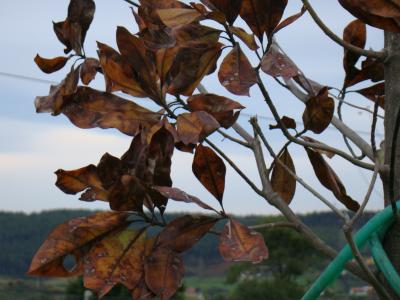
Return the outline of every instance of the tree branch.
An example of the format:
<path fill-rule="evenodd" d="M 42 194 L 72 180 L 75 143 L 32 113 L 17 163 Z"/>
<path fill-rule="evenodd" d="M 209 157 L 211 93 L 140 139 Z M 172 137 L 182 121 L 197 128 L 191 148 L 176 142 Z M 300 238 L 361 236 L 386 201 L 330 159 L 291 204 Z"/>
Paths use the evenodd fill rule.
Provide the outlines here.
<path fill-rule="evenodd" d="M 292 228 L 298 231 L 298 225 L 295 224 L 290 222 L 272 222 L 268 223 L 262 224 L 250 226 L 248 227 L 255 230 L 259 229 L 263 229 L 268 228 L 268 229 L 281 227 Z"/>
<path fill-rule="evenodd" d="M 345 135 L 360 149 L 373 161 L 375 160 L 371 146 L 359 135 L 353 130 L 342 122 L 336 117 L 334 115 L 331 121 L 331 124 L 338 129 L 341 133 Z M 308 95 L 302 92 L 296 85 L 293 79 L 285 79 L 285 82 L 288 88 L 292 93 L 297 98 L 304 103 L 309 99 Z"/>
<path fill-rule="evenodd" d="M 258 85 L 264 97 L 264 99 L 281 129 L 286 138 L 292 141 L 297 144 L 308 147 L 322 150 L 334 153 L 342 157 L 357 166 L 361 167 L 365 169 L 372 170 L 374 169 L 374 165 L 366 163 L 355 158 L 339 149 L 334 148 L 323 144 L 312 143 L 301 140 L 296 138 L 290 134 L 286 127 L 281 120 L 280 116 L 275 107 L 260 77 L 259 73 L 257 73 L 258 81 Z"/>
<path fill-rule="evenodd" d="M 231 136 L 223 131 L 224 130 L 218 129 L 217 132 L 223 136 L 225 138 L 231 141 L 241 145 L 247 148 L 251 148 L 251 146 L 246 142 Z"/>
<path fill-rule="evenodd" d="M 323 196 L 319 193 L 293 172 L 281 161 L 272 148 L 265 137 L 258 123 L 256 118 L 252 118 L 250 121 L 255 131 L 260 137 L 264 144 L 270 154 L 279 165 L 283 167 L 288 174 L 294 178 L 307 190 L 311 193 L 317 198 L 319 199 L 326 205 L 336 214 L 343 220 L 345 220 L 348 218 L 346 216 Z"/>
<path fill-rule="evenodd" d="M 338 44 L 347 50 L 352 52 L 363 56 L 375 58 L 383 60 L 387 57 L 387 53 L 384 51 L 377 52 L 375 51 L 363 49 L 355 46 L 343 40 L 330 30 L 323 22 L 315 11 L 311 5 L 308 0 L 302 0 L 305 7 L 315 22 L 326 35 Z"/>
<path fill-rule="evenodd" d="M 258 139 L 255 139 L 236 122 L 232 127 L 238 134 L 250 144 L 251 144 L 258 168 L 263 187 L 261 195 L 267 202 L 279 210 L 286 218 L 291 223 L 295 224 L 301 234 L 317 249 L 332 259 L 336 257 L 338 253 L 321 239 L 306 225 L 299 218 L 284 201 L 280 196 L 273 191 L 269 181 L 260 143 Z M 354 263 L 350 262 L 346 264 L 346 268 L 355 275 L 368 282 L 368 279 L 360 268 Z M 208 93 L 203 85 L 199 85 L 198 90 L 202 93 Z M 237 171 L 241 171 L 236 169 L 235 169 Z"/>

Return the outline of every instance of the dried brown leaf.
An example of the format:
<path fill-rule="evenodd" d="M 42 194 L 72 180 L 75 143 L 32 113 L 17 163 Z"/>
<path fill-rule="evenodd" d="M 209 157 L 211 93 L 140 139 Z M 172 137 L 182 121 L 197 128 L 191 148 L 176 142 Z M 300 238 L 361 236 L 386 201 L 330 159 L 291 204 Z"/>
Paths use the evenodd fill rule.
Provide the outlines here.
<path fill-rule="evenodd" d="M 169 248 L 176 252 L 181 253 L 186 251 L 193 247 L 202 237 L 208 233 L 211 228 L 215 225 L 218 219 L 206 216 L 197 216 L 185 215 L 174 220 L 168 223 L 168 224 L 159 234 L 157 242 L 157 247 L 164 247 Z"/>
<path fill-rule="evenodd" d="M 61 56 L 50 59 L 43 58 L 37 54 L 34 60 L 35 62 L 41 70 L 45 73 L 49 74 L 57 71 L 61 69 L 65 66 L 68 61 L 70 57 L 65 57 Z"/>
<path fill-rule="evenodd" d="M 229 91 L 234 94 L 239 95 L 243 95 L 250 96 L 249 91 L 251 86 L 257 83 L 257 75 L 255 70 L 254 70 L 245 54 L 241 50 L 239 45 L 237 44 L 229 53 L 223 60 L 218 73 L 218 77 L 221 84 Z"/>
<path fill-rule="evenodd" d="M 162 22 L 167 26 L 172 28 L 180 25 L 184 25 L 192 23 L 199 20 L 200 19 L 202 15 L 196 9 L 178 8 L 173 8 L 171 9 L 161 9 L 157 10 L 157 12 Z"/>
<path fill-rule="evenodd" d="M 98 238 L 119 228 L 123 228 L 127 226 L 126 220 L 128 215 L 124 213 L 110 212 L 101 212 L 88 217 L 73 219 L 57 226 L 49 235 L 36 253 L 29 268 L 28 274 L 38 276 L 48 276 L 67 277 L 81 275 L 83 274 L 83 256 L 85 253 L 85 247 Z M 63 264 L 64 260 L 67 255 L 74 255 L 76 260 L 76 266 L 71 270 L 67 270 Z"/>
<path fill-rule="evenodd" d="M 265 32 L 269 38 L 272 35 L 275 28 L 279 23 L 282 17 L 288 1 L 286 0 L 243 0 L 240 12 L 240 15 L 245 21 L 255 35 L 262 41 L 263 39 L 263 35 Z"/>
<path fill-rule="evenodd" d="M 296 178 L 291 175 L 282 165 L 275 161 L 275 164 L 272 172 L 271 179 L 271 184 L 274 191 L 279 194 L 284 201 L 289 205 L 293 199 L 296 189 Z M 288 150 L 286 148 L 281 155 L 277 158 L 288 168 L 295 174 L 296 174 L 295 166 Z"/>
<path fill-rule="evenodd" d="M 253 50 L 257 50 L 259 47 L 256 42 L 255 39 L 254 34 L 250 34 L 248 33 L 243 29 L 239 27 L 236 27 L 233 26 L 229 27 L 229 30 L 249 47 L 249 49 Z"/>
<path fill-rule="evenodd" d="M 268 52 L 264 55 L 261 63 L 261 67 L 262 71 L 269 75 L 273 77 L 278 77 L 291 78 L 297 76 L 299 73 L 297 66 L 293 63 L 289 57 L 282 53 L 273 45 L 270 48 Z"/>
<path fill-rule="evenodd" d="M 328 90 L 325 86 L 315 97 L 311 97 L 306 103 L 306 108 L 303 114 L 303 121 L 305 128 L 314 132 L 318 134 L 322 133 L 329 125 L 332 119 L 334 112 L 334 101 L 328 94 Z"/>
<path fill-rule="evenodd" d="M 253 230 L 233 219 L 230 219 L 221 233 L 220 237 L 219 250 L 225 261 L 232 262 L 232 261 L 236 262 L 243 261 L 255 263 L 259 263 L 268 258 L 269 253 L 261 234 Z"/>
<path fill-rule="evenodd" d="M 191 111 L 204 111 L 208 113 L 214 117 L 219 123 L 222 127 L 227 128 L 231 127 L 236 121 L 239 116 L 240 110 L 244 108 L 241 104 L 228 98 L 212 94 L 198 94 L 190 97 L 187 101 L 188 106 Z"/>
<path fill-rule="evenodd" d="M 359 209 L 360 205 L 348 195 L 344 186 L 337 174 L 333 170 L 327 163 L 324 159 L 320 153 L 311 149 L 306 147 L 305 149 L 307 153 L 315 173 L 318 179 L 323 186 L 332 191 L 336 198 L 349 209 L 353 211 L 357 211 Z"/>
<path fill-rule="evenodd" d="M 145 281 L 150 290 L 155 294 L 160 297 L 161 300 L 169 300 L 176 292 L 181 285 L 184 273 L 184 268 L 182 259 L 176 252 L 171 249 L 162 247 L 159 247 L 152 251 L 151 255 L 147 259 L 145 265 Z"/>
<path fill-rule="evenodd" d="M 84 286 L 89 289 L 96 291 L 99 298 L 103 297 L 117 284 L 123 284 L 127 289 L 132 290 L 137 286 L 143 275 L 144 270 L 143 265 L 143 257 L 145 245 L 145 237 L 144 232 L 126 229 L 107 236 L 103 239 L 93 245 L 88 253 L 85 257 L 84 264 L 85 273 L 84 274 Z"/>
<path fill-rule="evenodd" d="M 400 7 L 389 1 L 383 0 L 339 0 L 340 4 L 353 15 L 367 24 L 374 27 L 393 32 L 400 32 L 399 19 Z"/>
<path fill-rule="evenodd" d="M 82 83 L 86 85 L 88 85 L 95 77 L 97 73 L 100 68 L 100 63 L 97 59 L 93 58 L 86 58 L 84 62 L 81 67 L 81 71 L 80 75 Z"/>
<path fill-rule="evenodd" d="M 197 178 L 208 191 L 216 197 L 216 198 L 222 205 L 223 195 L 225 187 L 225 182 L 226 168 L 224 163 L 222 159 L 210 148 L 202 145 L 198 145 L 195 154 L 193 162 L 192 167 L 193 172 Z"/>
<path fill-rule="evenodd" d="M 206 112 L 202 111 L 196 111 L 198 112 L 186 113 L 180 114 L 177 119 L 177 131 L 179 139 L 184 145 L 196 144 L 201 141 L 220 127 L 218 121 L 212 116 Z"/>
<path fill-rule="evenodd" d="M 74 94 L 68 96 L 62 109 L 62 113 L 68 117 L 73 124 L 81 128 L 90 128 L 99 127 L 104 129 L 109 128 L 115 128 L 128 135 L 134 136 L 138 133 L 140 128 L 145 127 L 150 127 L 159 122 L 161 115 L 138 105 L 133 102 L 105 92 L 101 92 L 88 87 L 79 87 Z"/>

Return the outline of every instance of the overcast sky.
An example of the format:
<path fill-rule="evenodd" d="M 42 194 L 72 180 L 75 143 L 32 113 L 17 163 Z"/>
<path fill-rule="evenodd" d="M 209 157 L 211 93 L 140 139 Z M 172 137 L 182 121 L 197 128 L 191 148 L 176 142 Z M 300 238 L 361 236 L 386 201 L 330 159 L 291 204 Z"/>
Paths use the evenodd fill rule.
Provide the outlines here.
<path fill-rule="evenodd" d="M 66 73 L 67 68 L 51 75 L 42 74 L 32 60 L 37 53 L 47 58 L 62 55 L 63 45 L 59 43 L 52 30 L 52 20 L 57 21 L 65 19 L 69 0 L 46 0 L 28 1 L 0 0 L 0 101 L 0 189 L 1 193 L 0 210 L 29 212 L 57 208 L 108 208 L 105 203 L 86 203 L 78 201 L 78 196 L 65 195 L 54 186 L 55 178 L 54 171 L 60 168 L 68 170 L 81 167 L 92 163 L 96 164 L 105 151 L 120 157 L 130 145 L 130 138 L 114 130 L 83 130 L 75 127 L 63 116 L 53 117 L 49 115 L 35 113 L 33 101 L 37 95 L 48 95 L 49 83 L 19 79 L 3 74 L 9 73 L 53 81 L 60 81 Z M 277 39 L 282 47 L 310 78 L 331 86 L 340 87 L 343 81 L 342 58 L 342 49 L 328 39 L 314 24 L 306 13 L 298 22 L 278 34 Z M 122 24 L 132 32 L 137 30 L 128 5 L 121 0 L 96 0 L 97 9 L 94 21 L 87 35 L 85 48 L 88 55 L 96 56 L 96 40 L 115 47 L 115 27 Z M 224 202 L 227 211 L 240 214 L 255 214 L 276 213 L 276 211 L 253 193 L 240 178 L 228 167 Z M 173 180 L 175 186 L 181 188 L 211 204 L 217 205 L 216 201 L 197 181 L 191 172 L 191 155 L 176 151 L 174 155 Z M 366 190 L 371 173 L 356 168 L 339 158 L 333 158 L 329 162 L 341 177 L 350 195 L 357 200 L 361 200 Z M 271 117 L 255 85 L 251 90 L 251 98 L 232 95 L 221 86 L 215 76 L 209 76 L 203 81 L 209 91 L 238 100 L 247 108 L 242 112 L 269 118 Z M 335 0 L 325 1 L 312 1 L 323 20 L 340 36 L 346 24 L 354 19 Z M 304 105 L 265 77 L 266 85 L 281 114 L 290 116 L 300 121 Z M 338 207 L 342 208 L 329 191 L 322 187 L 315 178 L 303 148 L 291 145 L 290 151 L 294 159 L 298 174 L 314 186 Z M 255 165 L 249 152 L 217 137 L 215 141 L 258 183 Z M 298 185 L 292 208 L 298 212 L 307 212 L 325 210 L 325 206 Z M 352 109 L 347 109 L 344 115 L 347 123 L 368 140 L 371 116 Z M 317 138 L 339 147 L 344 147 L 341 137 L 331 127 Z M 381 49 L 383 42 L 382 32 L 368 28 L 368 48 Z M 373 195 L 369 208 L 378 210 L 383 204 L 380 182 Z M 277 151 L 284 142 L 278 133 L 267 130 L 267 136 Z M 290 0 L 286 16 L 300 11 L 300 0 Z M 171 203 L 169 211 L 188 211 L 195 210 L 194 206 Z M 356 104 L 371 108 L 371 103 L 357 95 L 347 99 Z M 94 86 L 101 89 L 104 85 L 100 75 Z M 261 118 L 260 122 L 265 129 L 271 121 Z M 247 118 L 242 117 L 239 122 L 247 128 Z M 147 100 L 138 100 L 139 104 L 145 105 Z M 378 124 L 378 132 L 382 133 L 382 125 Z M 383 137 L 378 134 L 378 144 Z"/>

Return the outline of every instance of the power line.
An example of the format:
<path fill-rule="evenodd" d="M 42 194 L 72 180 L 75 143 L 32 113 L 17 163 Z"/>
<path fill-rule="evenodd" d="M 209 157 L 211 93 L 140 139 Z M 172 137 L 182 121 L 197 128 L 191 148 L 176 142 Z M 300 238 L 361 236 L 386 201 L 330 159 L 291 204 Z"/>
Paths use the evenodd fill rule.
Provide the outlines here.
<path fill-rule="evenodd" d="M 12 78 L 16 79 L 30 81 L 45 84 L 53 84 L 51 85 L 59 84 L 59 82 L 43 79 L 17 74 L 5 72 L 0 72 L 0 76 Z M 258 118 L 264 120 L 272 122 L 276 122 L 274 118 L 272 117 L 265 116 L 261 115 L 257 115 Z M 355 130 L 355 132 L 356 132 L 363 135 L 370 135 L 370 133 L 366 131 L 359 130 Z M 242 113 L 238 116 L 242 117 L 252 117 L 255 116 L 247 113 L 246 113 Z M 374 135 L 378 136 L 383 137 L 383 134 L 377 133 Z M 327 130 L 333 130 L 337 130 L 331 127 L 328 127 Z M 296 121 L 297 124 L 303 124 L 302 122 Z"/>

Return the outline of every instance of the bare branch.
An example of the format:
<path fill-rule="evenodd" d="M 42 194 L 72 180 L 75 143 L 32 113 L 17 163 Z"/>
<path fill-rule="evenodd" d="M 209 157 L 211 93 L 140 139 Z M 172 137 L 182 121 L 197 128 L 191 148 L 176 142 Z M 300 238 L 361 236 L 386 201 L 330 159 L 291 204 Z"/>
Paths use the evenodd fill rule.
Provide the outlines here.
<path fill-rule="evenodd" d="M 232 127 L 241 137 L 251 144 L 254 154 L 263 186 L 262 197 L 270 204 L 279 210 L 286 218 L 290 222 L 296 225 L 299 232 L 317 249 L 332 259 L 336 257 L 338 253 L 321 239 L 306 225 L 299 218 L 279 195 L 274 192 L 269 181 L 260 143 L 258 139 L 254 139 L 250 134 L 237 123 L 235 123 Z M 368 282 L 368 279 L 360 268 L 354 263 L 350 262 L 346 264 L 346 268 L 355 275 Z M 201 93 L 208 93 L 204 86 L 200 85 L 199 84 L 198 89 Z M 239 168 L 234 168 L 236 172 L 241 172 Z M 220 153 L 221 157 L 224 153 Z"/>
<path fill-rule="evenodd" d="M 308 0 L 301 0 L 315 22 L 327 36 L 340 45 L 346 49 L 352 52 L 363 56 L 375 58 L 383 60 L 387 57 L 387 53 L 384 51 L 377 52 L 372 50 L 368 50 L 357 47 L 345 41 L 339 37 L 328 28 L 319 17 L 311 5 Z"/>
<path fill-rule="evenodd" d="M 340 98 L 334 94 L 330 92 L 329 95 L 335 99 L 342 102 L 342 103 L 347 105 L 351 107 L 359 110 L 364 111 L 371 114 L 375 114 L 373 113 L 375 112 L 365 107 L 359 106 L 349 102 L 345 100 Z M 384 119 L 384 116 L 378 114 L 377 117 L 381 119 Z M 348 91 L 346 91 L 346 94 L 350 92 Z"/>
<path fill-rule="evenodd" d="M 375 133 L 376 133 L 377 118 L 378 116 L 379 102 L 376 100 L 374 104 L 373 121 L 372 119 L 371 130 L 371 145 L 374 155 L 375 157 L 377 152 Z"/>
<path fill-rule="evenodd" d="M 348 139 L 346 135 L 342 134 L 342 136 L 346 146 L 351 154 L 355 159 L 357 159 L 361 160 L 365 158 L 366 154 L 363 152 L 359 155 L 356 154 Z M 340 122 L 341 120 L 344 124 L 342 113 L 342 108 L 345 95 L 346 94 L 342 94 L 339 98 L 339 103 L 337 108 L 337 112 Z"/>
<path fill-rule="evenodd" d="M 283 133 L 287 139 L 292 141 L 297 144 L 308 147 L 322 150 L 334 153 L 342 157 L 357 166 L 361 167 L 365 169 L 372 170 L 374 169 L 374 165 L 366 163 L 360 160 L 354 158 L 350 155 L 339 149 L 334 148 L 323 144 L 313 143 L 307 142 L 296 138 L 290 134 L 286 127 L 281 120 L 280 116 L 275 107 L 259 75 L 257 72 L 258 80 L 258 85 L 264 97 L 264 99 L 281 129 Z"/>
<path fill-rule="evenodd" d="M 290 222 L 270 222 L 272 223 L 268 223 L 251 226 L 249 228 L 257 230 L 258 229 L 263 229 L 267 228 L 269 229 L 281 227 L 292 228 L 298 231 L 298 225 L 295 224 Z"/>

